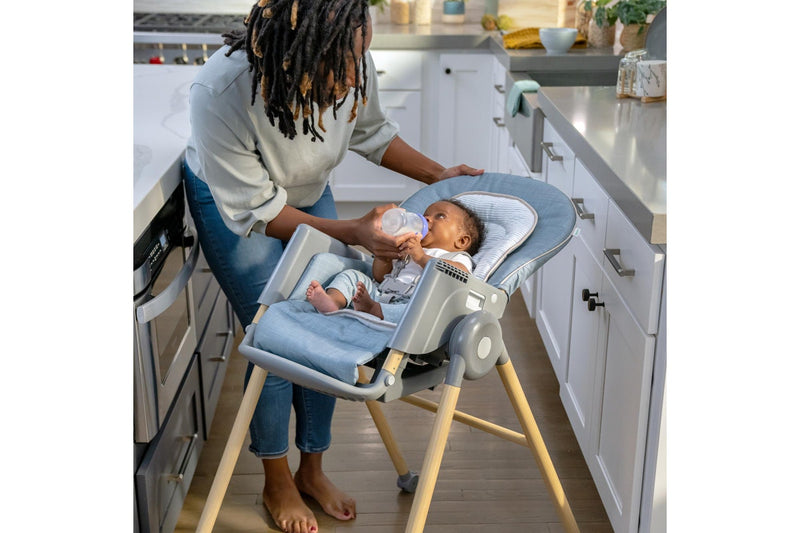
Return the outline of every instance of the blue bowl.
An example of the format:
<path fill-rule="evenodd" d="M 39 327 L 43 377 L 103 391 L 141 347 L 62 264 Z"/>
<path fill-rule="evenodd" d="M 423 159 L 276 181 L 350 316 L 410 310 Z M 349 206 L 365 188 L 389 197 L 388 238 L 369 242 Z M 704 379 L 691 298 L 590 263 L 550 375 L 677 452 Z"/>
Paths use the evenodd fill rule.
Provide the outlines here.
<path fill-rule="evenodd" d="M 539 37 L 548 54 L 566 54 L 574 43 L 577 37 L 577 29 L 573 28 L 541 28 L 539 31 Z"/>

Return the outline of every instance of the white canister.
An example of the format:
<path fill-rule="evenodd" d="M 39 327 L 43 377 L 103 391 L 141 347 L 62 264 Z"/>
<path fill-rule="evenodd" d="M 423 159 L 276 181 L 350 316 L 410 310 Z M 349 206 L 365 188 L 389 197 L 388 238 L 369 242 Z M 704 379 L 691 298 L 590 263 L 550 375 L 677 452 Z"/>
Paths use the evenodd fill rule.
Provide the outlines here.
<path fill-rule="evenodd" d="M 431 25 L 432 9 L 432 0 L 415 0 L 414 7 L 414 23 L 418 25 Z"/>
<path fill-rule="evenodd" d="M 662 98 L 666 96 L 666 84 L 667 66 L 665 60 L 643 60 L 638 62 L 636 66 L 637 72 L 635 83 L 635 96 L 649 98 Z"/>

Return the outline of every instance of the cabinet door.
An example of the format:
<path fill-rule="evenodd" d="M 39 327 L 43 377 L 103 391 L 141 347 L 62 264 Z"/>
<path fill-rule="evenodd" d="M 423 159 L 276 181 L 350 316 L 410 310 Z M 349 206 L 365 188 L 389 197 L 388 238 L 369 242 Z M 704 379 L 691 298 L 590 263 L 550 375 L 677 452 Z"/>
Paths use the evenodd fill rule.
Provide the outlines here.
<path fill-rule="evenodd" d="M 564 249 L 548 261 L 540 270 L 539 284 L 537 294 L 537 302 L 536 319 L 538 327 L 559 383 L 563 385 L 566 369 L 569 344 L 572 303 L 571 297 L 574 277 L 574 256 L 572 248 L 577 244 L 574 238 Z"/>
<path fill-rule="evenodd" d="M 374 164 L 355 153 L 349 151 L 343 161 L 336 167 L 331 178 L 331 187 L 336 201 L 353 201 L 400 202 L 418 190 L 422 184 L 407 177 Z M 419 91 L 380 91 L 379 96 L 382 108 L 387 115 L 398 123 L 401 137 L 412 147 L 419 147 L 421 136 L 421 95 Z"/>
<path fill-rule="evenodd" d="M 639 326 L 604 272 L 600 296 L 607 314 L 606 352 L 602 383 L 602 393 L 597 399 L 599 409 L 596 416 L 600 424 L 596 437 L 596 450 L 588 463 L 602 500 L 615 531 L 637 531 L 641 498 L 643 470 L 655 346 L 655 336 L 646 334 Z"/>
<path fill-rule="evenodd" d="M 491 83 L 494 56 L 490 54 L 442 54 L 439 59 L 440 74 L 439 78 L 438 111 L 438 131 L 439 162 L 446 167 L 464 164 L 477 168 L 489 168 L 491 163 L 491 129 L 492 95 L 493 87 Z"/>
<path fill-rule="evenodd" d="M 603 276 L 601 267 L 589 252 L 581 238 L 574 238 L 573 252 L 575 269 L 572 296 L 572 320 L 569 347 L 569 356 L 566 363 L 566 371 L 560 393 L 561 398 L 577 439 L 585 457 L 591 457 L 595 451 L 593 434 L 598 430 L 595 415 L 598 393 L 603 382 L 597 383 L 604 361 L 603 340 L 601 336 L 607 316 L 599 306 L 590 311 L 588 302 L 583 300 L 583 291 L 587 290 L 592 295 L 590 300 L 598 301 Z"/>

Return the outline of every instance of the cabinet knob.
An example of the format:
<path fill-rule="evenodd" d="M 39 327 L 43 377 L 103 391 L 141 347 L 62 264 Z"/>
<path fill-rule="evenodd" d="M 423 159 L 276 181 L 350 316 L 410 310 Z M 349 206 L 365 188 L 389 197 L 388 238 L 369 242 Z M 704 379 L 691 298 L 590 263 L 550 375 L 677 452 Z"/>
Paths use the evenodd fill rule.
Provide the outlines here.
<path fill-rule="evenodd" d="M 588 301 L 590 297 L 598 297 L 598 292 L 592 293 L 588 290 L 590 289 L 583 289 L 582 292 L 582 299 L 584 302 Z"/>
<path fill-rule="evenodd" d="M 593 298 L 589 298 L 587 306 L 589 311 L 595 311 L 597 307 L 603 307 L 606 305 L 602 302 L 598 302 Z"/>
<path fill-rule="evenodd" d="M 445 74 L 449 75 L 452 72 L 450 68 L 445 68 Z"/>

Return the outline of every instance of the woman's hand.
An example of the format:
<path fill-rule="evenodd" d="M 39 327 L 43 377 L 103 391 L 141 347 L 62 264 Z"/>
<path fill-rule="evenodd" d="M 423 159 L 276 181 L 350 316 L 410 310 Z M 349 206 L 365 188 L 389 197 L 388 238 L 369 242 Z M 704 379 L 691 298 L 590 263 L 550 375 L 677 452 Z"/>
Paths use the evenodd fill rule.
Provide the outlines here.
<path fill-rule="evenodd" d="M 397 206 L 396 204 L 386 204 L 374 208 L 357 220 L 356 228 L 355 243 L 365 247 L 376 257 L 386 261 L 390 261 L 402 257 L 399 248 L 402 240 L 397 237 L 392 236 L 382 231 L 381 226 L 381 218 L 386 211 Z"/>
<path fill-rule="evenodd" d="M 436 181 L 439 181 L 453 177 L 465 175 L 474 176 L 480 175 L 484 173 L 484 169 L 476 169 L 464 164 L 462 164 L 457 166 L 448 168 L 443 171 L 436 179 Z"/>

